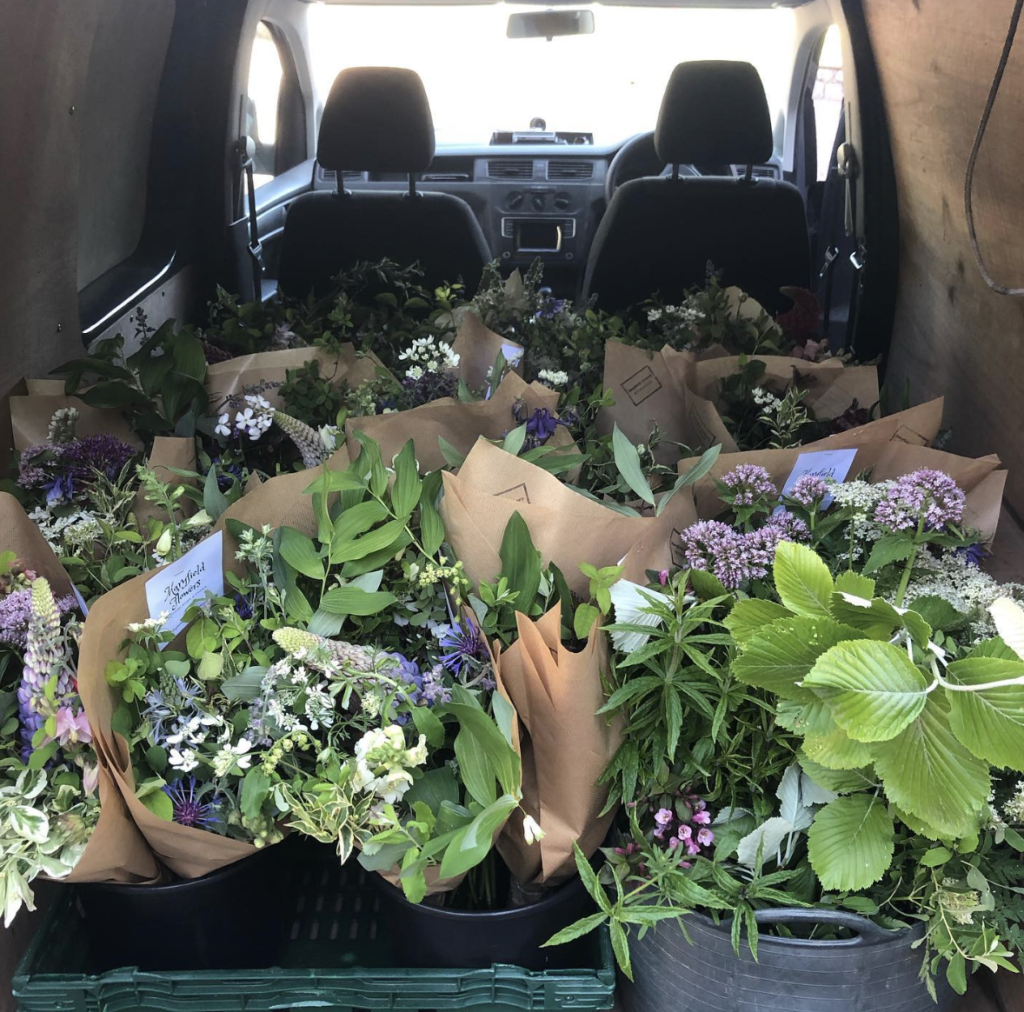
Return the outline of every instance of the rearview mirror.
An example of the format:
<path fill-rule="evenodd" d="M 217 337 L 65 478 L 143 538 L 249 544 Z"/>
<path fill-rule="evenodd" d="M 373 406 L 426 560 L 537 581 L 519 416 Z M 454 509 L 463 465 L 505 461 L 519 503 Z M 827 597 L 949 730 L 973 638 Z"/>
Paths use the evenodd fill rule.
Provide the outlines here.
<path fill-rule="evenodd" d="M 508 18 L 507 37 L 511 39 L 524 38 L 545 38 L 549 41 L 555 37 L 594 34 L 594 13 L 589 10 L 549 10 L 543 11 L 513 13 Z"/>

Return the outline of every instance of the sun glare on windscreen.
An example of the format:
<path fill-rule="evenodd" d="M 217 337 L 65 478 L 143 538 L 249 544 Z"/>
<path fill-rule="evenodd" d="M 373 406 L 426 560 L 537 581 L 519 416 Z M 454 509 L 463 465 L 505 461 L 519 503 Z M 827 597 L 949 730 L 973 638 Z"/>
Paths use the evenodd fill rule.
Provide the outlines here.
<path fill-rule="evenodd" d="M 612 143 L 654 127 L 665 85 L 675 64 L 693 59 L 730 59 L 751 61 L 761 73 L 774 117 L 780 115 L 793 68 L 794 16 L 790 9 L 722 10 L 593 6 L 594 34 L 552 39 L 507 39 L 508 14 L 544 8 L 500 3 L 481 5 L 437 6 L 311 5 L 308 13 L 312 68 L 318 99 L 323 101 L 337 72 L 352 66 L 401 66 L 416 70 L 423 79 L 431 105 L 438 144 L 486 144 L 495 130 L 527 130 L 535 117 L 543 120 L 549 130 L 591 132 L 597 144 Z"/>

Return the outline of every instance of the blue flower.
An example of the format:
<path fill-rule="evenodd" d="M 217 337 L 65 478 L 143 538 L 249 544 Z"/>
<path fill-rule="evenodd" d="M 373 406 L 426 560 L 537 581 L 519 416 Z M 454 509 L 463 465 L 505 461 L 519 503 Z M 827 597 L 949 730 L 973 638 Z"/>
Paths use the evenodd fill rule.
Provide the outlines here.
<path fill-rule="evenodd" d="M 989 554 L 984 544 L 980 543 L 976 543 L 969 546 L 962 547 L 955 550 L 955 555 L 963 559 L 969 564 L 980 568 L 981 563 Z"/>
<path fill-rule="evenodd" d="M 195 776 L 187 776 L 169 785 L 164 785 L 163 790 L 172 801 L 172 819 L 176 824 L 199 829 L 207 829 L 214 823 L 220 821 L 217 812 L 218 806 L 216 801 L 206 802 L 201 801 L 202 788 L 197 796 L 196 790 L 197 782 Z"/>
<path fill-rule="evenodd" d="M 440 639 L 439 645 L 445 652 L 441 656 L 441 661 L 445 668 L 457 676 L 475 660 L 482 658 L 482 641 L 478 630 L 473 625 L 468 628 L 457 627 Z"/>
<path fill-rule="evenodd" d="M 69 501 L 72 497 L 74 485 L 72 477 L 67 473 L 55 476 L 51 482 L 43 486 L 45 492 L 48 506 L 65 501 Z"/>
<path fill-rule="evenodd" d="M 239 617 L 244 620 L 252 618 L 254 613 L 252 600 L 247 596 L 235 593 L 235 610 Z"/>

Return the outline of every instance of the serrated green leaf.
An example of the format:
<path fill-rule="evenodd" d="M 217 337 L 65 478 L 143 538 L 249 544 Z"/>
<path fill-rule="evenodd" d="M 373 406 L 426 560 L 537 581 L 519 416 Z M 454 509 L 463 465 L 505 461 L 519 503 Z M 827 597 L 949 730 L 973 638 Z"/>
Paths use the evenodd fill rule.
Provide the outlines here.
<path fill-rule="evenodd" d="M 889 868 L 894 849 L 894 832 L 892 820 L 882 799 L 868 794 L 856 794 L 838 798 L 817 812 L 808 833 L 808 856 L 814 870 L 825 890 L 853 891 L 867 888 L 882 877 Z"/>
<path fill-rule="evenodd" d="M 834 585 L 827 566 L 810 548 L 791 542 L 782 541 L 777 547 L 774 562 L 774 582 L 780 599 L 785 607 L 799 616 L 831 618 L 830 606 Z"/>
<path fill-rule="evenodd" d="M 849 594 L 870 600 L 875 596 L 875 581 L 861 574 L 848 570 L 839 574 L 835 580 L 835 588 L 836 592 Z"/>
<path fill-rule="evenodd" d="M 996 766 L 1019 771 L 1024 770 L 1024 683 L 972 691 L 961 691 L 949 688 L 944 691 L 950 707 L 950 723 L 955 736 L 977 756 Z M 1006 680 L 1024 678 L 1024 663 L 984 657 L 970 657 L 950 664 L 947 670 L 947 680 L 966 686 L 979 685 Z"/>
<path fill-rule="evenodd" d="M 897 535 L 887 535 L 874 543 L 867 562 L 863 568 L 863 574 L 868 575 L 890 564 L 908 559 L 913 547 L 912 540 L 908 537 Z"/>
<path fill-rule="evenodd" d="M 834 721 L 854 740 L 865 742 L 886 741 L 896 736 L 922 712 L 927 696 L 927 680 L 904 652 L 891 644 L 870 640 L 859 640 L 836 645 L 821 656 L 803 682 L 827 702 Z"/>
<path fill-rule="evenodd" d="M 773 601 L 751 598 L 736 602 L 723 623 L 741 647 L 755 634 L 764 627 L 780 619 L 794 617 L 785 607 Z"/>
<path fill-rule="evenodd" d="M 949 726 L 947 704 L 933 692 L 917 718 L 896 737 L 873 746 L 876 771 L 882 780 L 887 796 L 904 811 L 923 820 L 950 839 L 965 836 L 977 829 L 979 813 L 986 810 L 990 784 L 987 765 L 977 759 L 957 740 Z"/>

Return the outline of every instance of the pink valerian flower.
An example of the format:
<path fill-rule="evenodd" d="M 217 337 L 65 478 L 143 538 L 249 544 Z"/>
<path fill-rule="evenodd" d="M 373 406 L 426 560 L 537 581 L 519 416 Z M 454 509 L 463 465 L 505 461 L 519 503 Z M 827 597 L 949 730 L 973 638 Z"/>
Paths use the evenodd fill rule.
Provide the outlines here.
<path fill-rule="evenodd" d="M 874 521 L 894 531 L 916 529 L 921 521 L 925 530 L 937 530 L 947 525 L 958 525 L 962 522 L 966 498 L 964 493 L 950 476 L 940 471 L 929 469 L 920 469 L 898 479 L 888 490 L 875 509 Z"/>
<path fill-rule="evenodd" d="M 782 541 L 806 541 L 809 537 L 808 527 L 802 520 L 784 511 L 769 517 L 761 528 L 744 534 L 719 521 L 702 521 L 690 526 L 680 534 L 684 557 L 691 568 L 711 572 L 727 590 L 735 590 L 748 580 L 765 578 L 772 564 L 777 546 Z"/>
<path fill-rule="evenodd" d="M 788 498 L 808 508 L 812 508 L 828 495 L 828 485 L 823 479 L 817 476 L 808 474 L 799 479 L 788 494 Z"/>
<path fill-rule="evenodd" d="M 775 500 L 778 496 L 778 490 L 772 480 L 769 472 L 761 466 L 742 463 L 724 475 L 722 480 L 732 494 L 732 501 L 735 505 L 744 506 L 752 505 L 759 499 Z"/>

